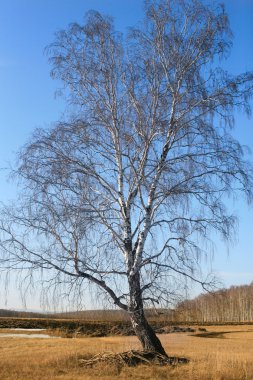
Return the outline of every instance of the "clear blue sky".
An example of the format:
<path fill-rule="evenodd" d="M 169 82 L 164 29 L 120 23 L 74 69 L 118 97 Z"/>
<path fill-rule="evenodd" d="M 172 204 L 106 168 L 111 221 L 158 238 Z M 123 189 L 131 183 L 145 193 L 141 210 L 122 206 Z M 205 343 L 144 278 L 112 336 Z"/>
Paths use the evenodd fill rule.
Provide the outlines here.
<path fill-rule="evenodd" d="M 0 168 L 4 168 L 15 159 L 15 151 L 26 142 L 33 129 L 38 126 L 47 126 L 59 118 L 64 110 L 64 102 L 59 98 L 55 98 L 55 91 L 58 85 L 49 76 L 50 67 L 44 54 L 44 47 L 54 40 L 54 32 L 65 27 L 72 21 L 81 22 L 86 11 L 90 9 L 95 9 L 114 17 L 116 28 L 123 31 L 129 26 L 134 24 L 141 18 L 142 8 L 142 0 L 0 0 L 0 149 Z M 247 206 L 239 199 L 238 203 L 232 206 L 239 216 L 240 225 L 236 244 L 230 248 L 230 253 L 228 257 L 226 247 L 217 240 L 215 258 L 212 265 L 214 270 L 220 273 L 226 287 L 235 284 L 244 284 L 253 281 L 253 206 Z M 234 35 L 234 47 L 231 55 L 226 63 L 227 69 L 233 73 L 238 73 L 248 70 L 253 70 L 253 0 L 224 0 L 230 19 L 231 25 Z M 239 113 L 236 117 L 236 135 L 241 142 L 248 145 L 253 150 L 253 120 L 249 120 Z M 7 201 L 15 196 L 16 188 L 6 181 L 6 171 L 0 171 L 0 201 Z M 22 306 L 16 288 L 11 285 L 7 306 L 13 308 Z M 31 308 L 38 308 L 39 304 L 28 299 L 27 306 Z M 5 306 L 3 295 L 0 291 L 0 308 Z"/>

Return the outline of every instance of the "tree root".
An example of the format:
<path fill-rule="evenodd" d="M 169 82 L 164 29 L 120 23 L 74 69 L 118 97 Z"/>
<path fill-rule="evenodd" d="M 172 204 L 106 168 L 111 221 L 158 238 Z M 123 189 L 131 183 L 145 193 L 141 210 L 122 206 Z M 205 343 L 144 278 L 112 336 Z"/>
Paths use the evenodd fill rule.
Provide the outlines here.
<path fill-rule="evenodd" d="M 126 352 L 120 353 L 108 352 L 100 353 L 89 359 L 80 359 L 80 364 L 85 367 L 92 367 L 97 364 L 102 362 L 108 364 L 116 364 L 122 366 L 126 365 L 129 366 L 136 366 L 140 364 L 157 365 L 171 365 L 184 364 L 189 362 L 189 359 L 182 357 L 169 357 L 156 352 L 150 351 L 143 351 L 131 350 Z"/>

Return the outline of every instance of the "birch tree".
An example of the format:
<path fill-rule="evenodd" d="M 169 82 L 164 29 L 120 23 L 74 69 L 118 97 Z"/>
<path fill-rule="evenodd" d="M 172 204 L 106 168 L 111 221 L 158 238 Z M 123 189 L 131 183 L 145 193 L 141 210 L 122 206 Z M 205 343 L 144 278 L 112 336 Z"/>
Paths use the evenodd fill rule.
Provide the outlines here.
<path fill-rule="evenodd" d="M 248 72 L 235 76 L 230 75 L 219 66 L 222 59 L 227 58 L 232 44 L 228 18 L 222 6 L 215 5 L 209 6 L 198 0 L 151 0 L 145 2 L 144 21 L 130 29 L 126 37 L 115 30 L 112 19 L 92 10 L 87 14 L 83 25 L 75 23 L 56 34 L 55 40 L 47 49 L 52 67 L 51 75 L 62 82 L 70 111 L 68 117 L 48 129 L 38 129 L 19 153 L 16 174 L 23 190 L 14 205 L 2 208 L 1 221 L 2 265 L 12 270 L 16 268 L 31 271 L 42 270 L 48 282 L 81 286 L 88 282 L 96 285 L 115 305 L 128 313 L 135 332 L 144 349 L 166 354 L 159 340 L 145 318 L 144 306 L 167 301 L 177 278 L 185 277 L 205 283 L 195 275 L 199 260 L 206 251 L 204 241 L 210 239 L 214 230 L 227 239 L 232 235 L 235 218 L 226 210 L 226 199 L 236 191 L 241 192 L 250 200 L 252 193 L 251 167 L 244 157 L 243 146 L 232 136 L 233 112 L 238 108 L 249 114 L 250 110 L 249 100 L 252 94 L 253 73 Z"/>
<path fill-rule="evenodd" d="M 231 323 L 252 322 L 253 316 L 253 304 L 252 300 L 253 288 L 253 283 L 249 284 L 250 285 L 233 286 L 228 289 L 222 289 L 218 291 L 199 295 L 197 298 L 179 303 L 175 310 L 174 316 L 176 321 L 187 322 L 194 322 L 198 321 L 200 323 Z"/>

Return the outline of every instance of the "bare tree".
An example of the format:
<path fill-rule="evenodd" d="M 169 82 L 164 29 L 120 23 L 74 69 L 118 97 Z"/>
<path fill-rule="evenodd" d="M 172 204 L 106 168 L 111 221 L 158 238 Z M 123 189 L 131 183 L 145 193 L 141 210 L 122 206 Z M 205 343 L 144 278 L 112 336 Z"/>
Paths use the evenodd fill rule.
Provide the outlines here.
<path fill-rule="evenodd" d="M 168 297 L 168 292 L 176 277 L 181 276 L 204 283 L 195 276 L 199 258 L 205 253 L 203 241 L 209 240 L 213 231 L 218 231 L 226 239 L 232 235 L 235 218 L 227 212 L 224 200 L 236 191 L 242 191 L 250 201 L 252 193 L 251 166 L 245 161 L 243 149 L 230 133 L 234 108 L 241 108 L 245 113 L 250 113 L 249 100 L 252 94 L 253 73 L 249 72 L 232 77 L 218 65 L 221 59 L 228 56 L 231 45 L 231 34 L 227 16 L 222 6 L 207 6 L 199 0 L 146 0 L 144 21 L 137 27 L 130 30 L 126 39 L 114 30 L 112 19 L 94 11 L 88 12 L 85 25 L 71 24 L 68 29 L 57 33 L 55 42 L 48 47 L 53 76 L 63 82 L 71 109 L 69 120 L 56 123 L 54 128 L 37 130 L 20 153 L 16 173 L 24 189 L 15 205 L 2 209 L 1 228 L 2 263 L 5 267 L 32 270 L 41 270 L 46 273 L 46 279 L 58 284 L 67 282 L 71 286 L 92 282 L 111 298 L 115 305 L 128 312 L 134 329 L 145 350 L 153 350 L 165 354 L 163 347 L 145 318 L 143 306 L 161 302 Z"/>

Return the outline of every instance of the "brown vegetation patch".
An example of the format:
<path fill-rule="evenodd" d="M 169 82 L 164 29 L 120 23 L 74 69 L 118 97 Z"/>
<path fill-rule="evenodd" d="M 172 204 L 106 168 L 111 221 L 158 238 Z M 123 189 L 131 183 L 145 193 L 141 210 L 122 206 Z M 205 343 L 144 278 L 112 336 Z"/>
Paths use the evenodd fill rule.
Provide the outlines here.
<path fill-rule="evenodd" d="M 130 322 L 108 321 L 103 322 L 99 321 L 68 320 L 52 319 L 45 319 L 13 318 L 0 318 L 0 328 L 3 329 L 18 328 L 29 329 L 33 328 L 40 329 L 45 329 L 50 330 L 52 335 L 57 335 L 59 336 L 72 338 L 73 337 L 101 337 L 113 335 L 120 335 L 125 336 L 134 335 Z"/>
<path fill-rule="evenodd" d="M 50 335 L 69 338 L 94 337 L 117 336 L 134 336 L 135 334 L 130 322 L 131 321 L 119 321 L 115 320 L 107 321 L 101 321 L 91 320 L 91 321 L 79 319 L 63 319 L 17 318 L 6 318 L 0 317 L 0 329 L 22 328 L 25 329 L 46 329 Z M 189 333 L 196 331 L 188 325 L 181 326 L 164 321 L 163 322 L 154 320 L 150 323 L 154 330 L 158 334 L 162 334 L 188 332 Z"/>

